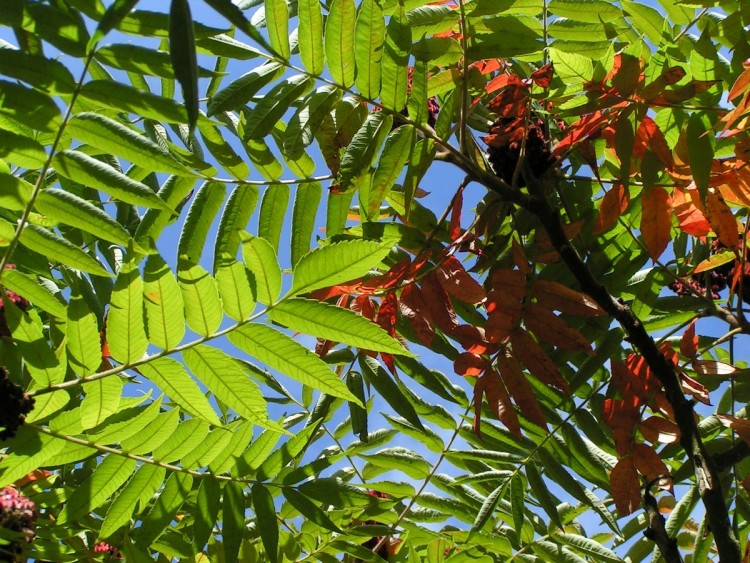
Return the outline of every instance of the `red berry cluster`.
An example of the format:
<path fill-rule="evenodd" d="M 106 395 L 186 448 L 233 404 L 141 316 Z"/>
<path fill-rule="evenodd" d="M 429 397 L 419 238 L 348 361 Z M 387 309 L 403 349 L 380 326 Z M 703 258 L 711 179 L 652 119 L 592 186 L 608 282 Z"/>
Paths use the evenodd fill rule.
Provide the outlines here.
<path fill-rule="evenodd" d="M 94 553 L 105 553 L 110 555 L 116 558 L 121 558 L 121 554 L 117 548 L 103 541 L 99 541 L 93 549 Z"/>
<path fill-rule="evenodd" d="M 22 495 L 13 487 L 4 487 L 0 493 L 0 527 L 13 532 L 25 534 L 24 543 L 30 543 L 35 538 L 35 522 L 38 516 L 34 502 Z M 23 543 L 11 543 L 11 546 L 0 546 L 0 561 L 22 561 L 20 557 L 23 551 Z M 12 557 L 6 560 L 7 555 Z"/>
<path fill-rule="evenodd" d="M 24 393 L 23 389 L 10 379 L 7 371 L 4 367 L 0 366 L 0 426 L 3 428 L 0 432 L 0 442 L 14 437 L 18 428 L 23 424 L 26 414 L 32 411 L 34 404 L 34 398 Z"/>
<path fill-rule="evenodd" d="M 718 299 L 720 292 L 729 286 L 741 265 L 740 260 L 736 259 L 709 270 L 670 282 L 668 287 L 679 295 L 686 295 L 696 293 L 703 295 L 709 292 L 713 299 Z M 741 297 L 744 302 L 750 304 L 750 265 L 746 259 L 742 276 L 742 293 Z M 726 250 L 725 246 L 715 240 L 711 244 L 711 253 L 716 254 Z"/>
<path fill-rule="evenodd" d="M 522 147 L 524 152 L 524 160 L 530 170 L 538 177 L 555 163 L 555 159 L 552 157 L 546 133 L 547 128 L 545 122 L 535 115 L 531 114 L 527 124 L 526 118 L 500 116 L 493 124 L 486 139 L 488 146 L 488 158 L 497 176 L 503 179 L 506 183 L 511 184 L 520 158 Z M 519 173 L 517 180 L 517 187 L 524 187 L 526 183 L 523 174 Z"/>

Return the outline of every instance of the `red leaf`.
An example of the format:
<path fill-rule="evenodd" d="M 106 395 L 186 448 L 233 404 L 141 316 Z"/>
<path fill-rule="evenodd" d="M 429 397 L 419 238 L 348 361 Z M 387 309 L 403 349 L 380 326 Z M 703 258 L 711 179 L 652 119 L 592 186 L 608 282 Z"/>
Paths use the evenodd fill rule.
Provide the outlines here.
<path fill-rule="evenodd" d="M 533 82 L 538 86 L 545 89 L 549 87 L 551 83 L 553 76 L 554 72 L 552 64 L 548 63 L 539 69 L 533 72 L 530 77 Z"/>
<path fill-rule="evenodd" d="M 680 381 L 683 392 L 690 395 L 695 399 L 707 405 L 711 405 L 709 393 L 707 388 L 697 381 L 684 373 L 680 373 Z"/>
<path fill-rule="evenodd" d="M 478 354 L 467 352 L 465 352 L 460 354 L 454 361 L 454 370 L 458 375 L 467 376 L 479 376 L 488 366 L 488 362 L 486 358 Z"/>
<path fill-rule="evenodd" d="M 396 331 L 395 327 L 397 319 L 397 312 L 399 309 L 398 301 L 394 292 L 388 292 L 384 297 L 381 302 L 375 321 L 380 326 L 390 335 L 394 337 L 396 336 Z"/>
<path fill-rule="evenodd" d="M 436 270 L 434 275 L 444 289 L 453 297 L 462 302 L 470 304 L 475 304 L 480 303 L 485 300 L 486 296 L 485 292 L 481 285 L 472 278 L 466 271 L 460 261 L 453 256 L 449 256 Z"/>
<path fill-rule="evenodd" d="M 642 214 L 640 226 L 641 233 L 650 256 L 655 261 L 663 253 L 671 239 L 671 221 L 672 207 L 671 198 L 665 189 L 657 186 L 643 192 L 642 197 Z"/>
<path fill-rule="evenodd" d="M 603 315 L 604 311 L 600 308 L 592 298 L 584 294 L 574 290 L 560 283 L 546 280 L 536 280 L 532 286 L 532 291 L 538 302 L 548 308 L 556 310 L 562 313 L 583 317 L 591 317 Z"/>
<path fill-rule="evenodd" d="M 369 294 L 391 288 L 402 282 L 407 272 L 410 268 L 411 262 L 409 258 L 405 258 L 394 265 L 384 274 L 371 278 L 360 283 L 358 289 L 359 293 L 365 293 Z"/>
<path fill-rule="evenodd" d="M 640 482 L 636 468 L 632 459 L 628 457 L 619 460 L 613 469 L 610 475 L 610 479 L 611 493 L 620 517 L 626 516 L 638 509 L 641 503 Z"/>
<path fill-rule="evenodd" d="M 698 348 L 698 338 L 696 334 L 695 327 L 697 319 L 694 319 L 684 332 L 679 345 L 681 354 L 688 358 L 693 358 L 696 356 Z"/>
<path fill-rule="evenodd" d="M 349 307 L 353 311 L 358 313 L 369 320 L 374 320 L 376 313 L 374 305 L 371 299 L 365 295 L 358 295 L 352 302 Z"/>
<path fill-rule="evenodd" d="M 592 229 L 592 234 L 599 234 L 608 230 L 615 226 L 619 218 L 626 210 L 629 204 L 629 191 L 621 184 L 615 184 L 603 197 L 600 204 L 597 220 Z"/>
<path fill-rule="evenodd" d="M 557 157 L 582 140 L 595 136 L 605 124 L 609 122 L 609 116 L 604 114 L 600 109 L 584 116 L 578 121 L 567 127 L 565 137 L 556 145 L 553 151 L 553 156 Z"/>
<path fill-rule="evenodd" d="M 647 116 L 644 117 L 636 131 L 635 135 L 634 156 L 641 158 L 645 152 L 646 148 L 651 149 L 656 155 L 659 160 L 670 170 L 674 167 L 674 162 L 671 151 L 662 132 L 654 120 Z"/>
<path fill-rule="evenodd" d="M 511 341 L 515 357 L 540 381 L 548 385 L 556 387 L 565 393 L 569 393 L 569 387 L 566 381 L 560 373 L 555 364 L 529 333 L 520 328 L 516 328 L 511 335 Z"/>
<path fill-rule="evenodd" d="M 449 335 L 457 341 L 469 352 L 480 354 L 485 354 L 497 352 L 497 347 L 489 342 L 486 337 L 486 329 L 471 325 L 466 324 L 456 327 Z"/>
<path fill-rule="evenodd" d="M 434 322 L 431 315 L 428 307 L 424 300 L 422 293 L 419 287 L 414 284 L 409 284 L 402 290 L 399 301 L 401 313 L 408 319 L 417 336 L 422 344 L 429 347 L 431 344 L 435 334 Z"/>
<path fill-rule="evenodd" d="M 432 317 L 437 325 L 443 332 L 450 333 L 458 326 L 457 318 L 448 294 L 438 280 L 433 272 L 422 279 L 421 287 L 423 296 Z"/>
<path fill-rule="evenodd" d="M 506 388 L 525 417 L 531 422 L 547 430 L 546 420 L 532 388 L 522 371 L 520 366 L 514 357 L 509 354 L 507 350 L 499 353 L 496 360 L 498 369 Z"/>

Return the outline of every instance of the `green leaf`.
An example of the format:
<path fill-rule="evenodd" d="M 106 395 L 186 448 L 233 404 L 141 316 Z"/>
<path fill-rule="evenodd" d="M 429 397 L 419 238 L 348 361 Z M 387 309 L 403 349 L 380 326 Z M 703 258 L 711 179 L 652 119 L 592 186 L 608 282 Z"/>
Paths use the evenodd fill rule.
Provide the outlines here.
<path fill-rule="evenodd" d="M 290 190 L 288 185 L 282 184 L 278 185 L 269 186 L 265 191 L 262 199 L 258 223 L 258 236 L 268 242 L 271 246 L 276 254 L 278 254 L 279 241 L 290 196 Z"/>
<path fill-rule="evenodd" d="M 658 44 L 662 38 L 662 31 L 664 26 L 665 16 L 654 8 L 650 6 L 629 0 L 623 0 L 622 5 L 623 9 L 633 24 L 633 28 L 639 32 L 645 34 L 648 39 L 655 44 Z"/>
<path fill-rule="evenodd" d="M 300 102 L 300 106 L 290 121 L 285 133 L 283 143 L 283 150 L 289 157 L 296 158 L 303 154 L 305 148 L 311 144 L 316 133 L 324 120 L 341 98 L 341 91 L 333 86 L 327 85 L 321 87 L 310 93 Z"/>
<path fill-rule="evenodd" d="M 36 130 L 46 132 L 56 132 L 62 125 L 62 120 L 59 109 L 52 99 L 46 95 L 16 83 L 0 80 L 0 115 L 8 116 L 21 124 Z"/>
<path fill-rule="evenodd" d="M 168 478 L 162 491 L 151 510 L 142 520 L 142 525 L 134 534 L 137 543 L 141 545 L 150 546 L 164 531 L 170 524 L 192 490 L 193 476 L 186 473 L 174 472 Z"/>
<path fill-rule="evenodd" d="M 365 218 L 370 221 L 376 221 L 381 204 L 402 173 L 404 166 L 409 159 L 417 138 L 414 128 L 410 125 L 403 125 L 392 132 L 387 138 L 381 155 L 378 161 L 378 166 L 371 183 L 367 190 L 367 200 L 363 204 Z M 362 191 L 359 197 L 363 197 Z"/>
<path fill-rule="evenodd" d="M 321 508 L 316 505 L 306 497 L 293 489 L 287 487 L 283 487 L 282 492 L 287 501 L 306 519 L 328 530 L 336 532 L 342 531 L 335 525 Z"/>
<path fill-rule="evenodd" d="M 118 376 L 109 376 L 83 385 L 83 391 L 85 395 L 80 407 L 81 421 L 84 430 L 97 426 L 103 422 L 108 417 L 118 411 L 123 388 L 123 382 Z"/>
<path fill-rule="evenodd" d="M 74 137 L 102 151 L 119 156 L 146 170 L 181 175 L 194 175 L 189 170 L 174 159 L 168 151 L 150 140 L 143 135 L 113 120 L 102 115 L 87 112 L 79 114 L 69 121 L 66 130 Z M 105 189 L 98 186 L 93 186 L 101 189 Z"/>
<path fill-rule="evenodd" d="M 214 126 L 206 119 L 198 119 L 198 127 L 206 147 L 222 167 L 234 177 L 240 180 L 244 180 L 248 177 L 250 170 L 248 166 L 242 158 L 237 154 L 229 143 L 224 140 L 218 128 Z"/>
<path fill-rule="evenodd" d="M 145 455 L 152 452 L 171 437 L 178 427 L 180 414 L 178 409 L 171 409 L 164 412 L 159 413 L 156 418 L 140 431 L 126 439 L 122 440 L 121 446 L 124 451 L 137 455 Z"/>
<path fill-rule="evenodd" d="M 281 289 L 282 279 L 281 272 L 275 252 L 270 243 L 264 239 L 241 233 L 242 241 L 242 251 L 245 264 L 253 274 L 256 285 L 256 297 L 259 302 L 269 306 L 278 299 Z"/>
<path fill-rule="evenodd" d="M 271 47 L 253 25 L 248 22 L 243 13 L 231 0 L 205 0 L 206 3 L 223 16 L 240 30 L 245 33 L 264 48 L 273 51 Z"/>
<path fill-rule="evenodd" d="M 148 464 L 143 464 L 138 469 L 109 507 L 98 535 L 104 539 L 111 537 L 123 526 L 129 523 L 131 518 L 138 507 L 143 508 L 144 500 L 148 501 L 158 489 L 163 481 L 166 473 L 164 468 Z"/>
<path fill-rule="evenodd" d="M 198 72 L 196 49 L 192 17 L 188 0 L 172 0 L 170 6 L 169 29 L 169 38 L 170 54 L 175 75 L 182 88 L 184 103 L 188 118 L 189 130 L 191 134 L 195 127 L 199 113 Z"/>
<path fill-rule="evenodd" d="M 384 140 L 390 132 L 393 121 L 393 117 L 383 112 L 376 112 L 370 114 L 351 140 L 341 161 L 341 167 L 339 173 L 340 191 L 347 191 L 357 189 L 367 174 Z"/>
<path fill-rule="evenodd" d="M 523 478 L 518 472 L 510 480 L 510 492 L 511 510 L 513 522 L 513 529 L 517 531 L 520 534 L 524 524 L 525 519 L 524 514 L 526 490 Z"/>
<path fill-rule="evenodd" d="M 383 9 L 377 0 L 363 0 L 359 7 L 359 11 L 356 20 L 354 39 L 354 51 L 357 71 L 355 81 L 356 86 L 364 97 L 373 100 L 379 96 L 381 85 L 381 62 L 383 55 L 383 50 L 386 34 Z"/>
<path fill-rule="evenodd" d="M 215 426 L 220 426 L 221 422 L 200 388 L 181 364 L 172 358 L 161 357 L 139 366 L 140 373 L 161 389 L 178 405 L 187 413 L 204 420 Z"/>
<path fill-rule="evenodd" d="M 21 425 L 13 438 L 4 442 L 4 447 L 8 448 L 9 454 L 0 465 L 0 486 L 4 487 L 12 484 L 41 466 L 60 452 L 67 444 L 64 440 L 45 434 L 41 434 L 27 426 Z"/>
<path fill-rule="evenodd" d="M 233 81 L 209 100 L 207 111 L 208 116 L 212 116 L 222 112 L 236 110 L 251 100 L 260 89 L 283 75 L 284 67 L 275 60 L 261 65 L 255 68 Z"/>
<path fill-rule="evenodd" d="M 701 194 L 702 199 L 705 201 L 705 196 L 708 190 L 709 182 L 714 155 L 714 149 L 712 141 L 713 135 L 703 118 L 698 113 L 694 113 L 690 117 L 687 124 L 687 132 L 686 142 L 690 169 L 697 187 Z"/>
<path fill-rule="evenodd" d="M 408 64 L 412 41 L 411 28 L 407 19 L 403 4 L 399 3 L 386 28 L 386 36 L 382 62 L 382 89 L 380 93 L 381 101 L 384 107 L 399 112 L 406 106 L 408 87 Z"/>
<path fill-rule="evenodd" d="M 395 382 L 390 376 L 375 359 L 360 353 L 359 361 L 363 374 L 367 382 L 372 385 L 378 393 L 393 408 L 395 412 L 404 417 L 411 425 L 420 430 L 424 430 L 422 423 L 413 406 Z"/>
<path fill-rule="evenodd" d="M 235 257 L 241 241 L 240 233 L 245 230 L 257 203 L 258 197 L 258 192 L 256 188 L 249 186 L 237 186 L 230 195 L 221 217 L 216 238 L 214 253 L 213 270 L 216 271 L 222 257 L 226 255 Z"/>
<path fill-rule="evenodd" d="M 212 534 L 220 509 L 220 501 L 221 489 L 219 481 L 210 477 L 202 479 L 198 490 L 198 494 L 194 513 L 193 540 L 193 545 L 196 551 L 202 551 Z"/>
<path fill-rule="evenodd" d="M 182 295 L 188 327 L 202 336 L 209 336 L 218 330 L 223 317 L 221 304 L 215 280 L 210 275 L 205 269 L 183 257 L 179 257 L 177 279 Z"/>
<path fill-rule="evenodd" d="M 281 178 L 284 172 L 282 164 L 273 153 L 263 139 L 245 139 L 244 146 L 246 151 L 256 169 L 265 179 L 273 181 Z M 248 111 L 243 111 L 243 118 L 247 115 Z"/>
<path fill-rule="evenodd" d="M 38 283 L 36 279 L 15 269 L 6 269 L 1 272 L 0 279 L 3 286 L 27 299 L 37 307 L 45 311 L 51 315 L 63 319 L 66 317 L 66 307 L 56 296 L 49 292 L 48 288 Z"/>
<path fill-rule="evenodd" d="M 28 182 L 15 176 L 8 174 L 0 173 L 0 204 L 3 208 L 18 211 L 23 211 L 30 200 L 34 187 Z"/>
<path fill-rule="evenodd" d="M 158 461 L 165 463 L 172 463 L 180 461 L 182 457 L 190 452 L 202 442 L 208 434 L 209 430 L 208 424 L 203 420 L 195 418 L 190 418 L 181 422 L 174 433 L 164 442 L 153 451 L 153 458 Z"/>
<path fill-rule="evenodd" d="M 48 230 L 38 226 L 27 224 L 20 236 L 20 243 L 24 246 L 71 268 L 99 276 L 110 277 L 115 277 L 104 269 L 98 261 L 83 250 L 66 239 L 60 237 Z"/>
<path fill-rule="evenodd" d="M 323 42 L 323 19 L 320 4 L 317 0 L 298 0 L 297 8 L 299 21 L 298 40 L 300 55 L 303 65 L 310 74 L 320 75 L 325 67 L 325 56 Z"/>
<path fill-rule="evenodd" d="M 346 386 L 329 368 L 319 357 L 286 335 L 267 326 L 254 324 L 244 325 L 229 334 L 229 340 L 236 346 L 270 367 L 312 388 L 333 396 L 359 403 Z"/>
<path fill-rule="evenodd" d="M 271 563 L 276 563 L 279 538 L 279 525 L 273 497 L 265 486 L 259 483 L 254 483 L 251 489 L 253 505 L 257 518 L 256 520 L 265 552 L 265 558 Z"/>
<path fill-rule="evenodd" d="M 37 211 L 52 219 L 77 228 L 94 235 L 99 238 L 127 248 L 132 239 L 126 229 L 109 216 L 106 212 L 87 201 L 69 192 L 53 189 L 49 189 L 40 191 L 34 204 Z"/>
<path fill-rule="evenodd" d="M 550 48 L 550 56 L 555 68 L 555 72 L 566 85 L 581 84 L 591 81 L 593 77 L 593 61 L 589 58 L 576 53 L 570 53 L 553 48 Z"/>
<path fill-rule="evenodd" d="M 592 539 L 580 535 L 558 532 L 551 536 L 557 541 L 571 547 L 598 562 L 607 563 L 623 563 L 624 560 L 618 556 L 611 550 Z"/>
<path fill-rule="evenodd" d="M 122 410 L 103 426 L 87 433 L 87 437 L 91 442 L 107 444 L 119 442 L 126 440 L 140 432 L 154 421 L 159 414 L 161 406 L 161 396 L 145 408 L 133 408 Z"/>
<path fill-rule="evenodd" d="M 148 257 L 144 270 L 144 299 L 148 338 L 151 343 L 165 350 L 171 350 L 181 342 L 185 333 L 185 317 L 184 306 L 178 283 L 170 268 L 158 254 L 153 254 Z"/>
<path fill-rule="evenodd" d="M 252 314 L 255 308 L 255 279 L 243 264 L 235 260 L 227 259 L 220 264 L 216 274 L 216 280 L 225 313 L 231 318 L 238 321 L 244 321 Z"/>
<path fill-rule="evenodd" d="M 313 85 L 313 81 L 309 76 L 300 74 L 289 78 L 279 83 L 270 90 L 249 113 L 244 129 L 243 139 L 261 139 L 270 133 L 277 121 L 290 109 L 291 105 L 306 94 Z"/>
<path fill-rule="evenodd" d="M 351 402 L 348 403 L 351 422 L 352 433 L 358 436 L 362 442 L 367 442 L 368 438 L 368 418 L 366 409 Z M 364 381 L 361 373 L 353 370 L 349 370 L 346 376 L 346 384 L 349 389 L 359 400 L 362 405 L 367 403 L 364 390 Z"/>
<path fill-rule="evenodd" d="M 541 475 L 537 469 L 535 464 L 528 464 L 526 467 L 526 475 L 532 492 L 540 503 L 541 507 L 550 519 L 553 524 L 559 528 L 564 528 L 557 507 L 557 502 L 550 492 L 547 483 L 543 480 Z"/>
<path fill-rule="evenodd" d="M 24 365 L 37 386 L 44 387 L 60 383 L 65 379 L 66 366 L 61 363 L 49 345 L 44 334 L 44 327 L 37 311 L 33 309 L 23 311 L 7 299 L 4 291 L 2 301 L 5 320 L 9 329 L 15 345 L 24 361 Z"/>
<path fill-rule="evenodd" d="M 413 479 L 418 480 L 426 478 L 430 473 L 431 469 L 431 465 L 423 458 L 415 452 L 402 447 L 388 447 L 380 450 L 373 454 L 362 454 L 361 457 L 374 466 L 379 469 L 386 470 L 396 470 L 404 473 Z M 374 471 L 370 468 L 365 467 L 364 474 L 365 478 L 369 479 L 371 475 L 381 473 L 382 471 Z"/>
<path fill-rule="evenodd" d="M 224 553 L 225 561 L 236 561 L 241 547 L 245 525 L 245 501 L 242 483 L 231 481 L 224 485 L 223 510 L 224 519 L 223 517 L 222 537 L 224 545 Z"/>
<path fill-rule="evenodd" d="M 226 446 L 209 465 L 210 471 L 216 474 L 220 474 L 232 470 L 236 465 L 248 448 L 250 443 L 253 438 L 253 423 L 250 421 L 240 421 L 238 420 L 229 426 L 231 433 L 231 438 Z M 279 432 L 284 431 L 279 428 Z"/>
<path fill-rule="evenodd" d="M 4 130 L 0 130 L 0 158 L 4 159 L 18 166 L 31 169 L 41 168 L 47 160 L 47 155 L 42 145 L 29 137 Z"/>
<path fill-rule="evenodd" d="M 233 436 L 233 432 L 220 427 L 214 429 L 201 444 L 183 458 L 182 463 L 183 466 L 191 469 L 195 469 L 209 466 L 225 449 L 230 442 Z"/>
<path fill-rule="evenodd" d="M 174 220 L 175 212 L 155 208 L 151 208 L 143 215 L 134 235 L 135 240 L 144 247 L 148 247 L 152 242 L 158 239 L 164 229 Z M 174 175 L 170 175 L 164 182 L 156 195 L 171 209 L 179 209 L 192 192 L 197 178 Z"/>
<path fill-rule="evenodd" d="M 291 265 L 296 265 L 302 257 L 310 251 L 310 241 L 315 225 L 318 208 L 322 197 L 322 188 L 318 181 L 299 185 L 296 192 L 293 210 L 291 240 Z"/>
<path fill-rule="evenodd" d="M 332 286 L 360 278 L 380 263 L 390 251 L 392 247 L 391 241 L 380 242 L 361 240 L 353 240 L 336 243 L 314 250 L 302 257 L 295 267 L 290 295 L 298 295 L 312 292 L 317 289 Z"/>
<path fill-rule="evenodd" d="M 170 123 L 188 123 L 188 116 L 184 107 L 171 99 L 146 92 L 128 85 L 108 80 L 95 80 L 86 83 L 81 89 L 80 96 L 84 99 L 102 107 L 143 116 L 158 121 L 164 121 Z"/>
<path fill-rule="evenodd" d="M 202 255 L 208 233 L 214 220 L 224 201 L 226 194 L 226 189 L 223 184 L 214 182 L 206 182 L 198 190 L 189 208 L 181 233 L 178 244 L 178 256 L 185 256 L 194 263 L 198 263 Z"/>
<path fill-rule="evenodd" d="M 56 154 L 53 163 L 57 172 L 65 177 L 82 184 L 102 191 L 121 201 L 135 205 L 161 209 L 172 213 L 170 207 L 145 185 L 130 178 L 111 166 L 79 151 L 63 151 Z"/>
<path fill-rule="evenodd" d="M 241 477 L 247 475 L 252 474 L 273 455 L 274 449 L 282 435 L 280 432 L 265 430 L 259 436 L 255 437 L 250 445 L 242 454 L 237 461 L 231 472 L 233 477 Z"/>
<path fill-rule="evenodd" d="M 173 68 L 169 53 L 163 51 L 132 44 L 111 44 L 98 49 L 95 54 L 95 59 L 105 65 L 140 75 L 153 76 L 172 81 L 175 77 L 175 72 Z M 197 71 L 199 77 L 210 77 L 214 74 L 206 69 L 198 67 Z M 166 97 L 165 92 L 161 94 Z"/>
<path fill-rule="evenodd" d="M 356 6 L 354 0 L 332 0 L 326 21 L 325 30 L 325 54 L 328 61 L 328 67 L 334 82 L 346 88 L 350 88 L 354 84 L 356 67 L 355 56 L 355 36 Z"/>
<path fill-rule="evenodd" d="M 256 383 L 249 378 L 239 363 L 221 350 L 202 345 L 183 351 L 183 358 L 190 369 L 195 375 L 217 398 L 244 418 L 262 427 L 271 428 L 276 426 L 268 420 L 266 402 Z"/>
<path fill-rule="evenodd" d="M 264 4 L 265 14 L 265 20 L 271 46 L 284 60 L 289 60 L 290 56 L 289 33 L 288 29 L 289 13 L 286 0 L 265 0 Z"/>
<path fill-rule="evenodd" d="M 136 461 L 131 459 L 112 455 L 114 456 L 106 456 L 90 476 L 79 486 L 73 492 L 57 518 L 57 522 L 62 525 L 70 522 L 74 522 L 105 503 L 130 477 L 136 469 Z"/>
<path fill-rule="evenodd" d="M 110 353 L 115 360 L 123 364 L 127 364 L 140 360 L 147 351 L 148 345 L 143 314 L 143 282 L 136 267 L 130 263 L 124 263 L 117 277 L 112 293 L 111 301 L 106 323 L 106 339 Z"/>
<path fill-rule="evenodd" d="M 71 94 L 75 88 L 75 80 L 66 66 L 59 61 L 46 58 L 38 54 L 30 54 L 18 49 L 3 49 L 3 56 L 0 61 L 0 74 L 22 80 L 34 87 L 52 94 Z"/>
<path fill-rule="evenodd" d="M 86 49 L 86 53 L 91 53 L 96 47 L 99 42 L 104 36 L 121 22 L 124 17 L 128 15 L 139 0 L 115 0 L 107 9 L 100 20 L 98 25 L 88 42 Z"/>
<path fill-rule="evenodd" d="M 400 343 L 378 325 L 366 318 L 348 309 L 309 299 L 295 298 L 283 300 L 268 311 L 269 319 L 294 331 L 368 350 L 393 354 L 409 354 Z"/>

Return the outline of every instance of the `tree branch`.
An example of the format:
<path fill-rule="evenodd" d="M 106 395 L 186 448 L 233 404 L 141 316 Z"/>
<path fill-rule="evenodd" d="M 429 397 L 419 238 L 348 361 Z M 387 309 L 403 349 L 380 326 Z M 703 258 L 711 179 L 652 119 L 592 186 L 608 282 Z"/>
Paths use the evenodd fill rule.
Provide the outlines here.
<path fill-rule="evenodd" d="M 663 515 L 659 511 L 658 505 L 655 498 L 651 493 L 652 486 L 658 482 L 660 478 L 647 484 L 644 493 L 643 504 L 648 520 L 648 526 L 644 532 L 645 537 L 656 543 L 666 563 L 683 563 L 683 559 L 678 549 L 677 542 L 675 538 L 670 537 L 666 529 L 666 521 Z"/>
<path fill-rule="evenodd" d="M 675 368 L 662 354 L 640 320 L 628 305 L 612 296 L 603 284 L 596 279 L 569 240 L 563 229 L 560 213 L 548 201 L 547 194 L 553 192 L 553 172 L 538 179 L 526 169 L 526 177 L 529 195 L 513 189 L 500 178 L 484 170 L 467 170 L 465 162 L 455 162 L 477 181 L 509 201 L 535 214 L 546 230 L 553 246 L 578 282 L 582 291 L 594 299 L 598 305 L 619 323 L 628 335 L 629 342 L 636 348 L 663 386 L 681 434 L 681 444 L 693 465 L 696 480 L 706 512 L 707 519 L 714 536 L 721 563 L 741 563 L 740 546 L 731 527 L 727 508 L 717 466 L 712 457 L 707 453 L 699 432 L 692 402 L 685 397 Z"/>

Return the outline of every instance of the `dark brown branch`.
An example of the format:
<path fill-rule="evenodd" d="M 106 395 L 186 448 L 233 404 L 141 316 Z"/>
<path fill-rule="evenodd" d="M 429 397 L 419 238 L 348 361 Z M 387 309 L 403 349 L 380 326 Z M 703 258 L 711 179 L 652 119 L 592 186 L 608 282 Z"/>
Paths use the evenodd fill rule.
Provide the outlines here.
<path fill-rule="evenodd" d="M 648 525 L 644 533 L 647 538 L 655 543 L 660 551 L 666 563 L 684 563 L 678 548 L 677 542 L 675 538 L 670 537 L 666 529 L 666 521 L 663 515 L 660 513 L 656 499 L 651 493 L 651 489 L 659 479 L 647 484 L 644 493 L 643 505 L 648 519 Z"/>
<path fill-rule="evenodd" d="M 719 471 L 712 457 L 707 453 L 699 432 L 692 402 L 685 397 L 675 368 L 663 355 L 639 319 L 628 305 L 612 296 L 606 288 L 593 275 L 574 247 L 570 243 L 563 229 L 560 213 L 548 201 L 547 194 L 552 193 L 553 173 L 549 173 L 543 178 L 536 178 L 533 173 L 526 173 L 529 195 L 513 189 L 500 178 L 475 166 L 469 167 L 466 161 L 448 158 L 489 189 L 493 190 L 508 201 L 526 209 L 534 214 L 547 231 L 553 246 L 578 282 L 582 291 L 594 299 L 598 305 L 619 323 L 627 333 L 629 342 L 636 348 L 663 386 L 681 434 L 681 444 L 693 465 L 696 480 L 706 512 L 707 519 L 714 536 L 721 563 L 740 563 L 741 556 L 739 544 L 731 527 L 723 490 L 719 478 Z"/>

